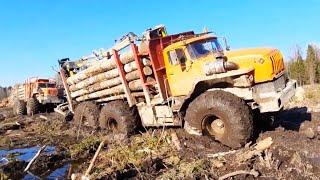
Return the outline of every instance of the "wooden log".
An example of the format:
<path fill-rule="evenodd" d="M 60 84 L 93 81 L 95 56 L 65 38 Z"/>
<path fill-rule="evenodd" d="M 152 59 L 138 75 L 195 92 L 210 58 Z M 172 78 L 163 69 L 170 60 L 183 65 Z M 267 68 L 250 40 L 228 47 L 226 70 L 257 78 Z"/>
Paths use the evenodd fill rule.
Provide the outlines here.
<path fill-rule="evenodd" d="M 75 101 L 79 101 L 78 102 L 90 99 L 96 99 L 94 98 L 104 97 L 110 95 L 118 95 L 123 93 L 124 92 L 123 85 L 121 84 L 114 87 L 110 88 L 109 88 L 95 92 L 81 96 L 75 99 L 77 100 Z M 136 80 L 129 82 L 129 86 L 130 90 L 135 91 L 142 90 L 141 82 L 138 78 L 138 80 Z"/>
<path fill-rule="evenodd" d="M 72 84 L 72 88 L 70 86 L 70 89 L 72 89 L 71 96 L 74 97 L 83 96 L 81 95 L 92 93 L 103 89 L 110 88 L 114 86 L 118 85 L 122 82 L 121 81 L 120 77 L 118 77 L 108 80 L 104 80 L 104 79 L 99 82 L 97 82 L 92 85 L 85 86 L 88 84 L 90 84 L 90 82 L 80 82 L 79 84 L 73 85 Z M 126 76 L 126 80 L 129 81 L 135 80 L 139 78 L 139 74 L 138 71 L 132 71 L 134 72 L 127 73 Z M 151 81 L 153 80 L 149 78 L 150 82 Z M 149 73 L 148 71 L 147 73 Z"/>
<path fill-rule="evenodd" d="M 80 89 L 93 84 L 100 81 L 105 80 L 111 79 L 116 77 L 119 76 L 119 73 L 117 69 L 112 69 L 112 70 L 98 74 L 94 76 L 89 77 L 78 83 L 70 86 L 70 91 L 74 91 L 78 89 Z"/>
<path fill-rule="evenodd" d="M 124 67 L 125 72 L 127 72 L 127 73 L 132 71 L 137 70 L 137 66 L 135 61 L 132 61 L 132 62 L 125 64 Z M 151 66 L 151 61 L 149 59 L 145 58 L 142 59 L 142 64 L 145 66 Z"/>
<path fill-rule="evenodd" d="M 104 89 L 109 88 L 111 88 L 117 85 L 121 84 L 121 78 L 119 77 L 105 81 L 98 82 L 88 87 L 86 87 L 77 91 L 71 93 L 71 95 L 73 98 L 76 97 L 91 93 Z M 139 78 L 139 76 L 137 73 L 136 76 L 128 76 L 128 79 L 126 80 L 130 81 L 135 80 Z"/>
<path fill-rule="evenodd" d="M 76 91 L 72 92 L 71 95 L 73 98 L 76 97 L 91 93 L 108 88 L 111 88 L 117 85 L 121 84 L 121 79 L 120 77 L 116 77 L 116 78 L 104 81 L 98 82 L 92 85 Z M 131 75 L 133 76 L 128 76 L 127 81 L 130 81 L 138 79 L 139 77 L 138 73 L 134 74 Z"/>
<path fill-rule="evenodd" d="M 134 80 L 129 82 L 128 84 L 131 91 L 135 91 L 142 90 L 141 80 L 139 78 L 138 80 Z"/>
<path fill-rule="evenodd" d="M 156 83 L 156 82 L 155 78 L 151 77 L 152 76 L 147 76 L 146 79 L 147 82 L 150 83 Z"/>
<path fill-rule="evenodd" d="M 153 72 L 151 67 L 147 66 L 146 65 L 143 69 L 144 74 L 147 75 L 151 75 Z"/>
<path fill-rule="evenodd" d="M 116 77 L 118 78 L 111 79 L 107 81 L 104 81 L 96 83 L 88 87 L 81 89 L 77 91 L 71 92 L 71 97 L 75 98 L 76 97 L 82 96 L 86 94 L 94 93 L 94 92 L 108 88 L 111 88 L 120 84 L 121 84 L 121 80 L 120 77 Z M 126 75 L 128 81 L 138 80 L 139 76 L 137 72 L 135 75 L 129 76 L 127 77 Z M 155 82 L 155 79 L 152 77 L 148 76 L 146 80 L 147 82 L 151 83 Z M 129 86 L 131 85 L 131 88 L 129 87 L 131 90 L 137 89 L 141 89 L 140 88 L 134 87 L 133 88 L 133 84 L 136 84 L 136 82 L 129 82 Z M 139 87 L 140 85 L 140 83 L 138 83 Z"/>
<path fill-rule="evenodd" d="M 102 73 L 98 74 L 94 76 L 87 78 L 84 80 L 76 84 L 71 85 L 69 89 L 72 92 L 82 89 L 91 85 L 95 84 L 99 82 L 106 81 L 116 77 L 119 77 L 119 74 L 117 69 L 115 69 Z M 139 78 L 139 74 L 137 70 L 133 71 L 126 74 L 126 78 L 129 82 L 131 80 L 138 79 Z M 152 70 L 151 68 L 146 66 L 144 69 L 144 74 L 147 76 L 152 74 Z M 105 86 L 104 88 L 106 88 Z M 102 87 L 101 89 L 103 89 Z"/>
<path fill-rule="evenodd" d="M 69 77 L 67 81 L 69 85 L 74 84 L 75 84 L 85 79 L 87 78 L 85 77 L 93 76 L 100 73 L 108 71 L 112 69 L 116 68 L 116 64 L 113 55 L 110 59 L 104 58 L 95 64 L 73 76 Z M 120 60 L 122 64 L 126 64 L 130 62 L 134 61 L 134 56 L 132 52 L 130 50 L 129 52 L 125 52 L 121 54 L 120 55 Z M 139 48 L 139 52 L 141 53 L 145 53 L 147 49 L 143 48 Z"/>

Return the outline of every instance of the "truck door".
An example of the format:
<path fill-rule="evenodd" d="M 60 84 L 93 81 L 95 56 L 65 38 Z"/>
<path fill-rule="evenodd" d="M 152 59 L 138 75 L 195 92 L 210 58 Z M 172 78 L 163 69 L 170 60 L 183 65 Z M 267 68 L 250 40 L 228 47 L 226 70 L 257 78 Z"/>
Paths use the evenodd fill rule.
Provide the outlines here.
<path fill-rule="evenodd" d="M 192 88 L 193 84 L 193 80 L 192 76 L 191 67 L 192 63 L 183 48 L 179 48 L 172 50 L 168 51 L 166 55 L 168 59 L 166 68 L 167 76 L 172 96 L 176 96 L 187 95 Z"/>

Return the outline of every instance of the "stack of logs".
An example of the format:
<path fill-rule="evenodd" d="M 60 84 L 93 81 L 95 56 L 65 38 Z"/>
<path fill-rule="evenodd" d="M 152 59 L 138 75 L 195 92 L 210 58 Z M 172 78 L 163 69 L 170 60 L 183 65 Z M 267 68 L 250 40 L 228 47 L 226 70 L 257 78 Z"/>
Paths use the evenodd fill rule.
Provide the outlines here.
<path fill-rule="evenodd" d="M 114 57 L 113 55 L 110 59 L 104 58 L 93 65 L 82 71 L 68 78 L 67 81 L 72 98 L 79 102 L 91 99 L 93 99 L 99 102 L 108 101 L 117 99 L 121 99 L 125 98 L 124 89 Z M 119 56 L 125 72 L 125 77 L 127 81 L 133 96 L 143 96 L 141 82 L 132 50 L 121 54 Z M 141 59 L 143 66 L 143 72 L 147 78 L 147 82 L 154 81 L 153 74 L 151 66 L 151 61 L 145 57 Z M 138 48 L 141 53 L 145 52 L 146 50 L 142 48 Z"/>

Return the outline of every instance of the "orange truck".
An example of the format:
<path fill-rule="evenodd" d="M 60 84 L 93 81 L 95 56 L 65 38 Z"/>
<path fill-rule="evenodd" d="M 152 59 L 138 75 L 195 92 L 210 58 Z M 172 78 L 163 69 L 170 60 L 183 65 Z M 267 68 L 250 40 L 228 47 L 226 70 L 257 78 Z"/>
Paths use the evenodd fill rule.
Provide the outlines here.
<path fill-rule="evenodd" d="M 47 110 L 52 109 L 57 104 L 62 103 L 62 99 L 58 95 L 58 90 L 55 80 L 51 79 L 37 78 L 28 78 L 25 83 L 15 85 L 13 92 L 14 101 L 13 106 L 14 113 L 17 115 L 26 115 L 24 114 L 31 115 L 35 114 L 43 110 Z"/>

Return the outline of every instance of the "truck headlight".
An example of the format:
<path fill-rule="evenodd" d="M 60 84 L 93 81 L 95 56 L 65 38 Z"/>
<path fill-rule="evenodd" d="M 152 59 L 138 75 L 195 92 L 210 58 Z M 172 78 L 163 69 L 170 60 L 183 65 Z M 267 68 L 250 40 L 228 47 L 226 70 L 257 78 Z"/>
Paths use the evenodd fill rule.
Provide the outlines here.
<path fill-rule="evenodd" d="M 263 64 L 265 60 L 262 58 L 260 58 L 257 62 L 261 64 Z"/>
<path fill-rule="evenodd" d="M 234 86 L 239 87 L 248 87 L 252 86 L 252 85 L 254 82 L 254 76 L 251 74 L 244 74 L 246 75 L 242 75 L 238 77 L 233 80 L 234 82 Z"/>

